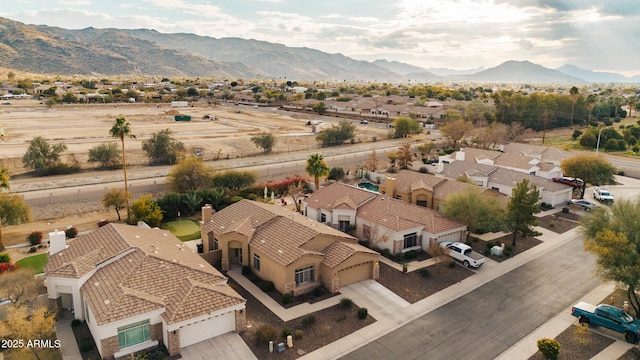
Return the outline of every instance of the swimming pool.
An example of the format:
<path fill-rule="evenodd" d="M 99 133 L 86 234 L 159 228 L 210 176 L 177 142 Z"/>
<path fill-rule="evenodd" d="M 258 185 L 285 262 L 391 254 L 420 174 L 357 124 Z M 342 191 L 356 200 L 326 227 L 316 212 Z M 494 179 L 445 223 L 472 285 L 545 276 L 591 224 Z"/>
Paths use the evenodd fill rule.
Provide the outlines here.
<path fill-rule="evenodd" d="M 364 188 L 371 191 L 377 192 L 379 191 L 379 187 L 370 183 L 366 182 L 361 182 L 357 184 L 358 187 L 363 188 Z"/>

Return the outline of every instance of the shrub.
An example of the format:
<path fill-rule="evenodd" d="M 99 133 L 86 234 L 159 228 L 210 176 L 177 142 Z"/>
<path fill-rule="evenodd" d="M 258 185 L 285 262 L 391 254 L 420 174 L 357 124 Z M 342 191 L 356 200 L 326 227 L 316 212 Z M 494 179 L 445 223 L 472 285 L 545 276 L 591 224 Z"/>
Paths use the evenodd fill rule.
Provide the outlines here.
<path fill-rule="evenodd" d="M 427 168 L 423 166 L 424 167 L 420 167 L 419 170 L 420 173 L 428 173 L 428 169 Z"/>
<path fill-rule="evenodd" d="M 350 298 L 344 297 L 340 299 L 340 301 L 339 306 L 344 309 L 348 309 L 352 307 L 353 306 L 353 302 Z"/>
<path fill-rule="evenodd" d="M 78 319 L 74 319 L 73 321 L 72 319 L 71 325 L 74 329 L 75 328 L 81 325 L 82 323 L 82 321 Z"/>
<path fill-rule="evenodd" d="M 250 267 L 245 265 L 243 266 L 242 267 L 241 274 L 245 276 L 250 274 L 251 272 Z"/>
<path fill-rule="evenodd" d="M 549 359 L 554 360 L 558 358 L 560 350 L 560 345 L 557 340 L 553 339 L 546 338 L 542 338 L 537 341 L 538 350 L 542 353 L 545 359 Z"/>
<path fill-rule="evenodd" d="M 308 314 L 302 317 L 301 323 L 303 328 L 307 328 L 314 324 L 316 320 L 315 315 L 311 314 Z"/>
<path fill-rule="evenodd" d="M 448 263 L 448 267 L 451 268 L 455 268 L 456 264 L 455 261 L 451 261 Z"/>
<path fill-rule="evenodd" d="M 370 248 L 370 241 L 365 239 L 360 239 L 359 241 L 358 239 L 358 244 L 359 244 L 368 248 Z"/>
<path fill-rule="evenodd" d="M 287 338 L 287 336 L 292 335 L 292 331 L 288 328 L 284 327 L 282 330 L 282 336 L 283 338 Z"/>
<path fill-rule="evenodd" d="M 567 207 L 563 207 L 562 210 L 563 213 L 569 213 L 570 211 L 571 210 Z"/>
<path fill-rule="evenodd" d="M 404 254 L 400 252 L 401 253 L 396 253 L 394 256 L 397 261 L 402 261 L 404 258 Z"/>
<path fill-rule="evenodd" d="M 336 319 L 336 322 L 340 322 L 345 320 L 346 319 L 346 315 L 344 314 L 339 315 Z"/>
<path fill-rule="evenodd" d="M 414 250 L 413 250 L 406 252 L 404 255 L 404 259 L 408 260 L 415 259 L 417 256 L 417 252 Z"/>
<path fill-rule="evenodd" d="M 549 227 L 553 229 L 555 227 L 555 223 L 554 222 L 550 222 L 549 225 Z"/>
<path fill-rule="evenodd" d="M 303 336 L 303 331 L 299 329 L 298 329 L 294 331 L 293 334 L 294 339 L 301 339 Z"/>
<path fill-rule="evenodd" d="M 276 339 L 277 335 L 277 329 L 272 325 L 261 325 L 256 331 L 256 345 L 262 345 L 260 344 L 268 345 L 269 341 Z"/>
<path fill-rule="evenodd" d="M 636 145 L 635 144 L 632 148 L 632 150 L 634 153 L 638 153 L 636 152 L 640 151 L 640 147 Z"/>
<path fill-rule="evenodd" d="M 511 252 L 511 251 L 505 249 L 505 251 L 503 253 L 505 257 L 510 257 L 512 253 Z"/>
<path fill-rule="evenodd" d="M 28 251 L 28 253 L 35 253 L 37 250 L 38 249 L 34 246 L 32 246 Z"/>
<path fill-rule="evenodd" d="M 313 295 L 317 297 L 321 296 L 323 292 L 323 287 L 320 285 L 313 289 Z"/>
<path fill-rule="evenodd" d="M 357 314 L 358 318 L 362 320 L 366 319 L 368 312 L 367 308 L 361 307 L 363 308 L 359 308 Z"/>
<path fill-rule="evenodd" d="M 76 227 L 73 226 L 65 230 L 65 234 L 66 238 L 74 238 L 78 235 L 78 231 Z"/>
<path fill-rule="evenodd" d="M 93 340 L 92 340 L 89 338 L 83 338 L 80 340 L 79 347 L 80 352 L 87 352 L 92 350 L 94 346 Z"/>
<path fill-rule="evenodd" d="M 582 131 L 578 130 L 574 130 L 574 131 L 571 137 L 572 137 L 573 140 L 575 140 L 581 136 L 582 135 Z"/>
<path fill-rule="evenodd" d="M 0 256 L 0 263 L 10 263 L 10 255 L 7 253 L 1 253 Z"/>
<path fill-rule="evenodd" d="M 261 290 L 264 292 L 269 292 L 273 290 L 274 288 L 274 283 L 271 281 L 267 280 L 263 280 L 260 285 Z"/>
<path fill-rule="evenodd" d="M 491 249 L 494 245 L 495 244 L 491 241 L 488 241 L 486 244 L 486 248 L 489 249 Z"/>
<path fill-rule="evenodd" d="M 109 222 L 109 221 L 105 219 L 101 219 L 98 223 L 98 227 L 102 227 L 110 223 Z"/>
<path fill-rule="evenodd" d="M 491 254 L 491 249 L 484 249 L 484 255 L 486 256 L 490 256 Z"/>
<path fill-rule="evenodd" d="M 421 268 L 419 271 L 419 273 L 421 276 L 426 278 L 430 276 L 430 273 L 428 269 L 426 268 Z"/>
<path fill-rule="evenodd" d="M 291 301 L 291 293 L 283 293 L 281 297 L 281 302 L 286 305 L 287 303 L 288 305 Z"/>
<path fill-rule="evenodd" d="M 27 238 L 27 239 L 31 245 L 37 245 L 41 243 L 43 237 L 43 233 L 40 231 L 34 231 L 28 235 Z"/>
<path fill-rule="evenodd" d="M 0 274 L 2 274 L 5 272 L 11 271 L 15 270 L 19 268 L 17 265 L 10 263 L 0 263 Z"/>

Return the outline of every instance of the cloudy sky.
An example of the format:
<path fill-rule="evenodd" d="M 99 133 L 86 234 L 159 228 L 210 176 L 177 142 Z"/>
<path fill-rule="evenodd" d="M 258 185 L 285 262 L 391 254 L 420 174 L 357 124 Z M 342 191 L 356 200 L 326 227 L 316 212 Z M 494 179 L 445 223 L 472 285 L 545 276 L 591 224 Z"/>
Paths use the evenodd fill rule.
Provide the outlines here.
<path fill-rule="evenodd" d="M 236 37 L 268 41 L 295 47 L 307 47 L 364 60 L 386 59 L 399 61 L 426 68 L 446 67 L 456 69 L 492 67 L 508 60 L 528 60 L 553 69 L 567 63 L 597 71 L 610 71 L 630 75 L 640 74 L 640 0 L 338 0 L 126 0 L 2 0 L 0 16 L 29 24 L 41 24 L 72 29 L 89 27 L 104 28 L 148 28 L 167 33 L 185 32 L 214 37 Z"/>

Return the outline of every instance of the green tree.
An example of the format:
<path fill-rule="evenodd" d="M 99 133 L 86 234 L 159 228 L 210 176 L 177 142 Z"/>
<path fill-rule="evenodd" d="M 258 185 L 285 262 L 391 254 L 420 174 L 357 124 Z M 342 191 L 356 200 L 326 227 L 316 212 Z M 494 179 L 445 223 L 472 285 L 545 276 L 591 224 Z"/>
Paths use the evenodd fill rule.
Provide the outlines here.
<path fill-rule="evenodd" d="M 67 92 L 62 98 L 62 102 L 67 103 L 76 103 L 78 102 L 78 98 L 71 92 Z"/>
<path fill-rule="evenodd" d="M 0 194 L 3 190 L 7 190 L 10 189 L 10 182 L 9 184 L 10 177 L 6 168 L 2 167 L 0 167 Z M 4 245 L 2 235 L 2 226 L 3 220 L 1 216 L 0 217 L 0 251 L 4 250 Z M 0 196 L 2 196 L 1 193 Z"/>
<path fill-rule="evenodd" d="M 484 196 L 480 187 L 468 187 L 463 191 L 454 193 L 448 196 L 444 204 L 444 215 L 448 218 L 467 225 L 469 232 L 481 233 L 491 231 L 497 231 L 503 229 L 503 224 L 504 208 L 494 196 Z"/>
<path fill-rule="evenodd" d="M 256 182 L 258 178 L 258 174 L 252 171 L 248 171 L 226 170 L 227 171 L 220 172 L 214 175 L 211 183 L 213 188 L 220 188 L 224 189 L 237 190 L 251 186 Z"/>
<path fill-rule="evenodd" d="M 202 203 L 203 199 L 203 198 L 199 193 L 195 191 L 191 191 L 182 195 L 182 203 L 184 204 L 186 209 L 189 214 L 193 214 L 198 208 Z"/>
<path fill-rule="evenodd" d="M 343 180 L 345 176 L 345 172 L 343 168 L 341 167 L 333 167 L 329 172 L 328 179 L 331 180 Z"/>
<path fill-rule="evenodd" d="M 305 170 L 308 174 L 314 178 L 315 191 L 319 190 L 320 182 L 320 178 L 329 175 L 329 168 L 322 155 L 317 153 L 310 156 L 307 160 Z"/>
<path fill-rule="evenodd" d="M 313 105 L 312 108 L 313 111 L 319 114 L 323 114 L 326 110 L 326 106 L 324 102 L 321 101 Z"/>
<path fill-rule="evenodd" d="M 0 250 L 4 248 L 2 237 L 2 224 L 11 225 L 17 225 L 29 221 L 31 216 L 31 211 L 29 206 L 27 205 L 22 197 L 18 195 L 0 193 Z"/>
<path fill-rule="evenodd" d="M 354 138 L 355 134 L 355 126 L 350 122 L 346 120 L 342 120 L 336 125 L 332 125 L 331 127 L 327 128 L 316 137 L 320 142 L 321 140 L 323 146 L 342 145 L 346 141 Z"/>
<path fill-rule="evenodd" d="M 590 94 L 587 98 L 586 101 L 586 105 L 588 112 L 588 122 L 591 123 L 591 120 L 592 112 L 598 101 L 598 97 L 594 94 Z"/>
<path fill-rule="evenodd" d="M 271 133 L 267 132 L 261 132 L 251 137 L 251 141 L 258 147 L 262 148 L 265 153 L 270 153 L 277 142 L 277 138 Z"/>
<path fill-rule="evenodd" d="M 131 218 L 129 223 L 135 224 L 139 221 L 143 221 L 152 227 L 156 227 L 160 225 L 163 217 L 163 213 L 161 208 L 152 200 L 151 195 L 147 194 L 138 199 L 139 200 L 134 201 L 131 207 Z"/>
<path fill-rule="evenodd" d="M 88 161 L 91 163 L 100 163 L 101 168 L 110 169 L 114 169 L 121 165 L 121 157 L 118 150 L 116 143 L 110 142 L 97 145 L 89 149 L 89 156 Z"/>
<path fill-rule="evenodd" d="M 558 359 L 560 351 L 560 344 L 557 340 L 548 338 L 542 338 L 537 341 L 537 346 L 539 351 L 543 354 L 544 358 L 550 360 L 554 360 Z"/>
<path fill-rule="evenodd" d="M 418 132 L 420 128 L 420 126 L 418 122 L 408 117 L 400 116 L 395 119 L 394 124 L 394 137 L 398 138 L 402 138 L 406 137 L 411 134 L 414 134 Z"/>
<path fill-rule="evenodd" d="M 153 133 L 151 138 L 142 142 L 142 149 L 148 157 L 151 165 L 158 165 L 175 164 L 180 156 L 184 154 L 185 149 L 183 143 L 174 139 L 172 136 L 172 131 L 169 129 L 164 129 Z"/>
<path fill-rule="evenodd" d="M 507 205 L 507 210 L 505 220 L 506 228 L 513 232 L 512 246 L 516 246 L 516 241 L 517 235 L 528 236 L 536 234 L 532 226 L 537 225 L 538 221 L 534 214 L 540 212 L 539 204 L 540 196 L 539 189 L 533 184 L 529 184 L 529 180 L 525 179 L 515 185 L 511 198 Z"/>
<path fill-rule="evenodd" d="M 436 143 L 434 142 L 425 142 L 417 147 L 417 149 L 420 153 L 423 158 L 425 155 L 429 156 L 432 149 L 433 149 L 436 147 Z"/>
<path fill-rule="evenodd" d="M 636 316 L 640 316 L 640 303 L 637 293 L 640 289 L 640 198 L 633 201 L 625 199 L 618 199 L 608 212 L 599 208 L 583 216 L 581 222 L 586 239 L 585 248 L 596 256 L 596 267 L 599 277 L 606 281 L 612 281 L 626 289 L 630 304 L 634 308 Z"/>
<path fill-rule="evenodd" d="M 573 86 L 570 90 L 571 108 L 571 123 L 570 127 L 573 128 L 574 118 L 574 111 L 575 105 L 579 97 L 579 91 L 577 87 Z"/>
<path fill-rule="evenodd" d="M 606 160 L 590 154 L 581 154 L 562 160 L 560 166 L 565 176 L 573 177 L 582 179 L 584 183 L 580 190 L 581 194 L 581 198 L 583 198 L 586 186 L 587 183 L 598 186 L 615 183 L 615 177 L 616 170 L 614 166 Z"/>
<path fill-rule="evenodd" d="M 56 144 L 52 146 L 41 136 L 37 136 L 32 139 L 29 147 L 24 155 L 22 160 L 24 165 L 28 168 L 34 169 L 36 171 L 36 175 L 41 175 L 45 173 L 47 169 L 49 169 L 60 163 L 60 154 L 67 149 L 66 144 Z"/>
<path fill-rule="evenodd" d="M 132 131 L 129 122 L 123 117 L 121 116 L 116 119 L 116 121 L 112 127 L 109 131 L 109 133 L 112 137 L 120 139 L 121 143 L 122 151 L 122 161 L 124 177 L 124 184 L 126 204 L 127 215 L 127 219 L 130 220 L 130 210 L 129 199 L 128 184 L 126 168 L 125 143 L 125 138 L 130 138 L 134 139 L 136 138 Z"/>
<path fill-rule="evenodd" d="M 126 204 L 126 193 L 119 189 L 113 188 L 108 191 L 103 195 L 102 200 L 102 204 L 107 208 L 113 207 L 116 212 L 118 217 L 118 221 L 122 220 L 121 219 L 120 211 Z"/>
<path fill-rule="evenodd" d="M 473 125 L 469 122 L 461 119 L 450 121 L 447 124 L 440 128 L 441 133 L 453 143 L 453 147 L 456 148 L 458 141 L 462 140 L 467 134 L 469 132 L 473 129 Z"/>
<path fill-rule="evenodd" d="M 192 156 L 179 160 L 177 164 L 173 166 L 167 176 L 169 190 L 180 193 L 206 189 L 210 187 L 213 177 L 213 170 L 199 157 Z"/>

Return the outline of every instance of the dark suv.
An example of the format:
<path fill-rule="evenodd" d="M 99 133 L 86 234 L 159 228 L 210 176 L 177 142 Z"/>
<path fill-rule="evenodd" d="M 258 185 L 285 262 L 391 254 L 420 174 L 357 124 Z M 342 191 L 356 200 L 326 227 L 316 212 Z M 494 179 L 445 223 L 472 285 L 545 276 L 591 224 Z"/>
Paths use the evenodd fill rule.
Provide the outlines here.
<path fill-rule="evenodd" d="M 562 177 L 558 178 L 551 179 L 555 182 L 564 184 L 575 187 L 580 187 L 584 185 L 584 183 L 582 179 L 576 178 L 565 177 Z"/>

